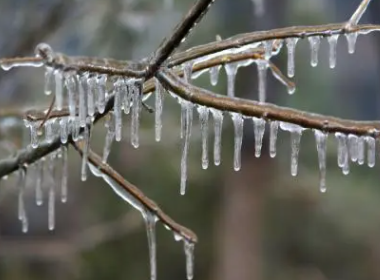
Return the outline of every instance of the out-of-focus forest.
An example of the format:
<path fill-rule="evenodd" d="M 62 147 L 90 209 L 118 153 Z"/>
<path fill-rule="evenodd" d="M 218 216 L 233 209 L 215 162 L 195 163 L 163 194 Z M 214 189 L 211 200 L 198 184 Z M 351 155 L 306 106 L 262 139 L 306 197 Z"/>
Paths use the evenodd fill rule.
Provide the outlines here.
<path fill-rule="evenodd" d="M 241 171 L 235 172 L 232 167 L 233 141 L 233 127 L 229 118 L 224 118 L 222 164 L 218 167 L 210 165 L 209 170 L 202 170 L 199 121 L 194 122 L 190 151 L 187 195 L 179 195 L 181 149 L 179 111 L 179 105 L 168 96 L 165 101 L 163 136 L 161 143 L 154 142 L 154 115 L 143 111 L 140 148 L 134 150 L 129 141 L 129 117 L 124 117 L 123 141 L 114 143 L 109 162 L 114 168 L 153 199 L 172 217 L 198 234 L 199 242 L 195 248 L 195 280 L 306 279 L 317 280 L 330 279 L 359 280 L 380 279 L 380 182 L 378 166 L 372 169 L 352 164 L 349 176 L 343 175 L 336 162 L 337 152 L 335 139 L 331 135 L 328 144 L 327 193 L 319 193 L 319 171 L 314 136 L 307 131 L 302 138 L 298 177 L 290 176 L 290 146 L 288 133 L 280 132 L 276 159 L 269 158 L 266 134 L 261 158 L 255 158 L 253 129 L 251 123 L 245 123 Z M 144 222 L 139 213 L 118 198 L 104 182 L 92 176 L 84 183 L 80 181 L 80 162 L 78 154 L 70 149 L 69 195 L 67 204 L 58 203 L 56 210 L 56 228 L 52 233 L 47 227 L 47 203 L 39 207 L 35 205 L 33 180 L 28 181 L 26 206 L 30 224 L 29 233 L 23 234 L 17 216 L 17 175 L 0 182 L 0 280 L 29 279 L 149 279 L 149 257 Z M 190 7 L 194 0 L 114 0 L 110 1 L 38 0 L 1 0 L 0 5 L 0 57 L 30 56 L 39 42 L 46 42 L 56 51 L 72 55 L 82 55 L 123 59 L 140 59 L 150 54 Z M 268 102 L 340 117 L 362 120 L 380 118 L 380 51 L 380 38 L 378 34 L 359 36 L 355 55 L 348 54 L 346 38 L 339 38 L 337 66 L 333 71 L 328 67 L 328 44 L 322 41 L 318 68 L 311 68 L 309 43 L 305 40 L 298 43 L 296 54 L 296 94 L 289 96 L 285 87 L 268 74 Z M 181 48 L 186 48 L 215 40 L 217 34 L 224 38 L 240 33 L 296 25 L 309 25 L 345 21 L 350 17 L 361 0 L 264 0 L 265 12 L 261 17 L 255 16 L 252 0 L 217 0 L 210 11 Z M 0 109 L 18 108 L 22 111 L 36 107 L 48 106 L 52 98 L 43 95 L 43 69 L 22 68 L 0 73 Z M 183 245 L 174 241 L 173 234 L 157 226 L 158 279 L 186 279 Z M 0 120 L 0 154 L 2 158 L 12 155 L 16 149 L 26 145 L 29 137 L 22 121 Z M 255 65 L 239 69 L 236 85 L 237 96 L 257 99 L 257 71 Z M 91 148 L 101 153 L 105 136 L 104 123 L 100 122 L 92 134 Z M 363 22 L 379 23 L 380 1 L 373 0 Z M 223 95 L 226 91 L 226 75 L 222 70 L 219 83 L 213 90 Z M 286 56 L 284 52 L 273 61 L 286 73 Z M 211 88 L 208 76 L 204 75 L 193 83 Z M 45 189 L 51 181 L 46 178 Z"/>

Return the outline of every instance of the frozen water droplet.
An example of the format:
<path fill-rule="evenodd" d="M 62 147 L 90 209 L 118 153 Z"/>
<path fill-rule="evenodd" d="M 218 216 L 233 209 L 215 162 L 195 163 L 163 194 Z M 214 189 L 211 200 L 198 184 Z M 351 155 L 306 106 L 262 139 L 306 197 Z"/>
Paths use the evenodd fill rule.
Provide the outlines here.
<path fill-rule="evenodd" d="M 270 138 L 269 153 L 271 158 L 274 158 L 276 155 L 277 151 L 276 146 L 277 140 L 277 136 L 279 124 L 278 121 L 271 121 L 270 124 Z"/>
<path fill-rule="evenodd" d="M 63 76 L 61 71 L 60 70 L 56 70 L 54 71 L 55 83 L 55 98 L 57 110 L 62 110 L 63 104 Z"/>
<path fill-rule="evenodd" d="M 294 124 L 281 122 L 280 124 L 280 128 L 285 131 L 289 131 L 291 134 L 291 174 L 292 176 L 296 176 L 298 172 L 298 158 L 300 147 L 301 138 L 304 128 Z"/>
<path fill-rule="evenodd" d="M 331 69 L 335 68 L 336 64 L 337 50 L 337 44 L 339 36 L 339 34 L 334 34 L 336 35 L 332 35 L 327 38 L 329 45 L 329 65 Z"/>
<path fill-rule="evenodd" d="M 60 131 L 60 135 L 61 143 L 66 144 L 68 140 L 68 119 L 64 117 L 59 120 Z"/>
<path fill-rule="evenodd" d="M 318 36 L 312 36 L 308 38 L 310 44 L 311 54 L 311 65 L 312 67 L 316 67 L 318 64 L 318 56 L 320 45 L 320 37 Z"/>
<path fill-rule="evenodd" d="M 131 84 L 132 95 L 133 101 L 132 109 L 131 130 L 131 143 L 134 148 L 138 148 L 139 146 L 139 129 L 140 123 L 141 101 L 141 91 L 142 85 L 140 81 L 135 82 L 137 83 Z"/>
<path fill-rule="evenodd" d="M 214 158 L 214 165 L 219 166 L 221 162 L 221 141 L 222 135 L 223 117 L 223 113 L 220 111 L 215 109 L 211 109 L 214 121 L 214 154 L 213 152 Z"/>
<path fill-rule="evenodd" d="M 202 149 L 202 167 L 203 169 L 207 169 L 209 164 L 208 153 L 208 131 L 209 113 L 209 109 L 206 107 L 202 106 L 198 108 L 199 117 L 200 119 L 201 129 Z"/>
<path fill-rule="evenodd" d="M 76 82 L 74 77 L 71 73 L 65 72 L 65 84 L 67 89 L 68 95 L 68 103 L 70 115 L 71 117 L 75 117 L 76 115 L 76 101 L 75 97 L 76 89 Z"/>
<path fill-rule="evenodd" d="M 184 79 L 184 80 L 187 84 L 188 83 L 191 81 L 192 77 L 192 73 L 193 63 L 191 62 L 186 63 L 183 67 Z"/>
<path fill-rule="evenodd" d="M 375 166 L 376 158 L 376 142 L 375 138 L 368 136 L 365 139 L 367 143 L 367 162 L 368 166 L 372 168 Z"/>
<path fill-rule="evenodd" d="M 351 159 L 352 162 L 356 162 L 358 159 L 358 138 L 356 135 L 350 134 L 348 136 L 348 142 L 349 152 Z"/>
<path fill-rule="evenodd" d="M 61 201 L 62 203 L 66 203 L 67 202 L 68 192 L 68 147 L 66 146 L 62 146 L 62 167 L 61 186 Z"/>
<path fill-rule="evenodd" d="M 238 172 L 241 168 L 241 152 L 243 136 L 243 128 L 244 120 L 242 115 L 237 113 L 231 113 L 232 120 L 234 125 L 234 170 Z"/>
<path fill-rule="evenodd" d="M 115 132 L 115 140 L 119 142 L 121 141 L 122 137 L 122 108 L 123 90 L 122 92 L 123 80 L 118 78 L 114 85 L 115 89 L 114 110 Z"/>
<path fill-rule="evenodd" d="M 35 188 L 35 201 L 37 206 L 41 206 L 43 203 L 43 198 L 42 185 L 44 173 L 45 160 L 41 159 L 36 164 L 36 172 L 35 177 L 36 175 Z"/>
<path fill-rule="evenodd" d="M 348 152 L 347 137 L 345 134 L 337 132 L 335 135 L 338 142 L 338 166 L 342 168 L 343 174 L 347 175 L 349 172 L 349 167 Z"/>
<path fill-rule="evenodd" d="M 105 99 L 106 93 L 107 75 L 105 74 L 101 74 L 103 75 L 99 75 L 96 77 L 97 87 L 97 97 L 96 105 L 100 114 L 104 113 L 105 109 Z"/>
<path fill-rule="evenodd" d="M 263 42 L 264 46 L 265 54 L 265 60 L 269 60 L 270 59 L 272 55 L 273 43 L 275 41 L 271 40 L 268 40 Z"/>
<path fill-rule="evenodd" d="M 359 165 L 363 165 L 365 161 L 365 141 L 364 137 L 359 137 L 358 140 L 358 159 L 357 161 Z"/>
<path fill-rule="evenodd" d="M 55 121 L 54 119 L 49 119 L 51 120 L 47 120 L 44 125 L 45 129 L 45 139 L 47 143 L 52 143 L 54 139 L 54 133 L 53 128 Z"/>
<path fill-rule="evenodd" d="M 328 134 L 324 132 L 318 130 L 314 130 L 315 137 L 319 163 L 320 176 L 320 180 L 319 187 L 321 192 L 326 192 L 326 158 L 327 144 L 327 140 Z"/>
<path fill-rule="evenodd" d="M 52 93 L 53 89 L 53 72 L 54 72 L 53 68 L 49 67 L 46 67 L 45 70 L 45 76 L 44 91 L 46 95 L 50 95 Z"/>
<path fill-rule="evenodd" d="M 18 190 L 18 218 L 21 222 L 22 226 L 22 230 L 25 234 L 28 230 L 28 220 L 26 211 L 25 206 L 25 202 L 24 197 L 26 185 L 26 170 L 22 168 L 20 169 L 19 169 Z"/>
<path fill-rule="evenodd" d="M 87 102 L 85 86 L 87 84 L 88 74 L 86 73 L 81 76 L 77 75 L 78 86 L 79 98 L 79 118 L 81 128 L 86 126 L 87 110 Z"/>
<path fill-rule="evenodd" d="M 228 87 L 227 91 L 227 95 L 230 97 L 234 97 L 235 95 L 235 82 L 236 76 L 238 69 L 239 64 L 237 63 L 229 63 L 225 65 L 225 69 L 227 76 L 227 87 Z"/>
<path fill-rule="evenodd" d="M 194 275 L 194 244 L 186 240 L 184 240 L 184 248 L 186 259 L 186 264 L 187 280 L 192 280 Z"/>
<path fill-rule="evenodd" d="M 32 122 L 26 121 L 26 126 L 30 128 L 30 139 L 31 139 L 30 143 L 31 147 L 35 149 L 37 148 L 39 144 L 38 139 L 38 129 L 40 125 L 40 122 Z"/>
<path fill-rule="evenodd" d="M 94 76 L 89 76 L 88 78 L 87 85 L 88 83 L 87 99 L 88 115 L 92 117 L 95 113 L 95 100 L 96 82 L 96 77 Z"/>
<path fill-rule="evenodd" d="M 186 191 L 187 173 L 187 161 L 189 150 L 190 140 L 192 127 L 193 115 L 193 104 L 187 101 L 183 100 L 181 100 L 181 110 L 186 112 L 186 116 L 184 120 L 184 126 L 183 145 L 181 163 L 181 180 L 180 191 L 181 195 L 184 195 Z"/>
<path fill-rule="evenodd" d="M 150 279 L 153 280 L 157 279 L 157 269 L 156 262 L 157 264 L 156 257 L 157 253 L 156 252 L 156 236 L 155 227 L 157 219 L 156 216 L 148 211 L 145 211 L 143 215 L 145 221 L 147 233 L 150 263 Z"/>
<path fill-rule="evenodd" d="M 265 125 L 266 123 L 264 119 L 258 118 L 253 118 L 254 127 L 255 141 L 255 155 L 258 159 L 261 155 L 262 143 L 265 130 Z"/>
<path fill-rule="evenodd" d="M 164 89 L 160 82 L 156 79 L 155 80 L 155 89 L 156 87 L 155 96 L 155 139 L 158 143 L 161 139 L 162 133 L 162 118 L 164 93 Z"/>
<path fill-rule="evenodd" d="M 287 73 L 290 78 L 294 77 L 295 73 L 295 50 L 297 43 L 299 39 L 297 38 L 288 38 L 284 41 L 286 41 L 287 51 L 288 58 Z"/>
<path fill-rule="evenodd" d="M 55 175 L 56 170 L 55 165 L 55 154 L 51 152 L 50 156 L 49 169 L 52 179 L 49 186 L 48 203 L 48 228 L 50 231 L 54 230 L 55 226 L 55 190 L 56 186 Z"/>
<path fill-rule="evenodd" d="M 107 119 L 105 125 L 106 129 L 107 127 L 107 132 L 106 136 L 105 143 L 103 151 L 103 163 L 106 163 L 111 150 L 112 143 L 115 136 L 115 128 L 114 123 L 110 115 Z"/>
<path fill-rule="evenodd" d="M 211 85 L 216 86 L 218 83 L 219 75 L 221 66 L 215 66 L 210 68 L 210 79 Z"/>
<path fill-rule="evenodd" d="M 268 65 L 267 61 L 259 60 L 255 63 L 257 63 L 258 71 L 258 79 L 259 87 L 258 85 L 259 95 L 259 102 L 265 102 L 266 98 L 266 89 L 267 71 Z"/>
<path fill-rule="evenodd" d="M 345 34 L 347 40 L 348 46 L 348 51 L 351 55 L 352 54 L 355 52 L 357 37 L 358 37 L 358 33 L 356 32 L 351 32 L 353 33 L 349 33 Z"/>

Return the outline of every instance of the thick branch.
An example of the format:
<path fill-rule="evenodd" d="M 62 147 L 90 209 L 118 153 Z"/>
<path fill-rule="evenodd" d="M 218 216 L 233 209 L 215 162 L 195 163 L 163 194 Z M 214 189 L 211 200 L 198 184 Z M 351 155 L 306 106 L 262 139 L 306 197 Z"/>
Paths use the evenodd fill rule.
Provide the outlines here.
<path fill-rule="evenodd" d="M 189 229 L 177 223 L 160 209 L 160 208 L 155 202 L 150 199 L 139 189 L 135 186 L 129 182 L 122 176 L 115 171 L 112 167 L 107 164 L 104 164 L 99 156 L 90 150 L 88 156 L 88 161 L 98 169 L 102 173 L 112 178 L 116 182 L 131 196 L 138 201 L 144 206 L 146 210 L 156 215 L 163 224 L 168 227 L 173 231 L 192 243 L 197 242 L 197 236 Z M 80 141 L 76 142 L 71 143 L 82 156 L 83 142 Z"/>
<path fill-rule="evenodd" d="M 261 103 L 254 101 L 218 95 L 204 89 L 185 83 L 180 79 L 168 70 L 163 70 L 158 72 L 157 76 L 161 83 L 169 90 L 180 97 L 193 103 L 217 109 L 222 111 L 239 113 L 245 116 L 263 118 L 269 120 L 275 120 L 299 125 L 305 128 L 316 129 L 330 133 L 339 132 L 347 134 L 362 135 L 369 135 L 378 138 L 380 129 L 380 121 L 360 121 L 346 120 L 338 118 L 320 115 L 279 106 L 267 103 Z"/>
<path fill-rule="evenodd" d="M 182 20 L 176 27 L 172 33 L 170 37 L 165 39 L 153 54 L 150 60 L 149 65 L 147 69 L 147 79 L 151 78 L 159 68 L 168 58 L 179 45 L 184 41 L 186 37 L 189 33 L 208 11 L 208 9 L 215 0 L 198 0 Z"/>

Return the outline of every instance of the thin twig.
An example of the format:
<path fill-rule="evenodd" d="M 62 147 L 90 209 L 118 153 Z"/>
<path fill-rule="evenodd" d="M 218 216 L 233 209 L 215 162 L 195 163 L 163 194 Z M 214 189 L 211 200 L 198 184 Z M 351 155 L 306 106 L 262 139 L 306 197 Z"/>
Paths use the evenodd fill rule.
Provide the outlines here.
<path fill-rule="evenodd" d="M 370 4 L 371 0 L 363 0 L 348 22 L 346 26 L 347 28 L 351 28 L 357 25 Z"/>
<path fill-rule="evenodd" d="M 89 149 L 88 157 L 88 161 L 98 169 L 102 173 L 110 177 L 116 182 L 131 196 L 142 204 L 146 209 L 148 211 L 157 216 L 158 219 L 171 230 L 178 234 L 183 238 L 191 242 L 197 242 L 197 238 L 196 234 L 189 229 L 179 224 L 162 211 L 160 207 L 152 200 L 147 197 L 141 190 L 129 182 L 122 176 L 115 171 L 110 165 L 103 163 L 101 158 L 97 154 L 90 150 Z M 82 155 L 84 145 L 83 141 L 78 141 L 71 143 L 80 154 Z"/>
<path fill-rule="evenodd" d="M 380 121 L 358 121 L 348 120 L 306 112 L 284 107 L 282 107 L 267 103 L 260 103 L 255 101 L 218 95 L 209 91 L 186 83 L 168 70 L 163 70 L 158 72 L 157 76 L 162 85 L 176 95 L 195 104 L 201 105 L 217 109 L 222 111 L 239 113 L 245 116 L 263 118 L 269 120 L 275 120 L 299 125 L 305 128 L 316 129 L 330 133 L 339 132 L 347 134 L 362 135 L 369 135 L 378 138 L 380 129 Z"/>

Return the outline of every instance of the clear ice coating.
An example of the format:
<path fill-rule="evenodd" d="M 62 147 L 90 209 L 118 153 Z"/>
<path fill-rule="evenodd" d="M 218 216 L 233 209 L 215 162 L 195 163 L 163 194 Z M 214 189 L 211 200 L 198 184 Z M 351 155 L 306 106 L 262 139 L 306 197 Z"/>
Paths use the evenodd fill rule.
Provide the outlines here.
<path fill-rule="evenodd" d="M 241 168 L 241 152 L 243 136 L 243 128 L 244 120 L 242 115 L 238 113 L 231 113 L 231 117 L 234 125 L 234 158 L 233 162 L 234 168 L 235 171 L 239 171 Z"/>
<path fill-rule="evenodd" d="M 55 158 L 56 156 L 54 152 L 49 155 L 50 161 L 48 166 L 52 179 L 49 186 L 48 201 L 48 228 L 50 231 L 54 230 L 55 226 L 55 192 L 56 186 L 55 175 L 56 169 L 55 162 Z"/>
<path fill-rule="evenodd" d="M 45 78 L 44 87 L 44 91 L 46 95 L 50 95 L 52 93 L 53 89 L 53 72 L 54 72 L 53 68 L 49 67 L 46 67 L 45 70 L 45 75 L 44 80 Z"/>
<path fill-rule="evenodd" d="M 42 184 L 43 180 L 45 163 L 45 159 L 40 159 L 42 160 L 37 161 L 36 166 L 36 170 L 35 177 L 36 175 L 35 181 L 35 201 L 37 206 L 41 206 L 43 203 L 43 197 Z"/>
<path fill-rule="evenodd" d="M 259 98 L 259 102 L 265 102 L 266 100 L 266 91 L 267 73 L 268 65 L 267 61 L 263 60 L 257 60 L 258 78 L 258 82 Z"/>
<path fill-rule="evenodd" d="M 150 261 L 150 279 L 152 280 L 156 280 L 157 278 L 157 265 L 156 254 L 157 256 L 156 249 L 156 234 L 155 227 L 157 219 L 157 217 L 152 213 L 148 210 L 144 212 L 143 211 L 143 215 L 146 226 L 148 242 L 149 255 Z"/>
<path fill-rule="evenodd" d="M 77 75 L 78 84 L 79 100 L 79 118 L 81 128 L 86 126 L 87 110 L 87 99 L 85 87 L 87 84 L 88 74 L 86 73 L 82 75 L 81 76 Z"/>
<path fill-rule="evenodd" d="M 277 139 L 277 135 L 278 131 L 279 123 L 278 121 L 270 121 L 270 130 L 269 143 L 270 141 L 269 148 L 269 154 L 271 158 L 272 158 L 276 157 L 277 149 L 276 150 Z"/>
<path fill-rule="evenodd" d="M 25 206 L 25 199 L 24 199 L 26 184 L 26 171 L 23 167 L 19 169 L 18 190 L 18 218 L 21 222 L 22 228 L 22 230 L 25 234 L 28 230 L 28 220 L 26 211 Z"/>
<path fill-rule="evenodd" d="M 94 76 L 90 75 L 89 74 L 87 85 L 88 85 L 87 92 L 87 103 L 88 115 L 92 117 L 95 113 L 95 97 L 96 83 L 96 79 Z"/>
<path fill-rule="evenodd" d="M 201 128 L 202 149 L 202 161 L 201 159 L 203 169 L 207 169 L 209 164 L 208 153 L 208 133 L 209 113 L 209 109 L 204 106 L 200 106 L 202 107 L 198 107 L 198 110 Z"/>
<path fill-rule="evenodd" d="M 105 104 L 106 100 L 105 99 L 106 93 L 107 75 L 104 74 L 96 76 L 96 80 L 97 96 L 96 105 L 98 110 L 100 114 L 104 113 L 105 109 Z"/>
<path fill-rule="evenodd" d="M 311 56 L 311 65 L 312 67 L 316 67 L 318 64 L 318 57 L 320 45 L 320 37 L 318 36 L 312 36 L 308 38 L 310 44 Z"/>
<path fill-rule="evenodd" d="M 189 83 L 191 81 L 192 77 L 192 73 L 193 63 L 191 62 L 186 63 L 183 67 L 184 79 L 185 82 Z"/>
<path fill-rule="evenodd" d="M 90 143 L 91 129 L 90 124 L 91 126 L 91 122 L 88 118 L 87 123 L 88 124 L 84 127 L 84 131 L 83 135 L 84 143 L 82 154 L 81 176 L 81 180 L 84 181 L 88 180 L 87 179 L 87 166 L 89 149 Z"/>
<path fill-rule="evenodd" d="M 274 40 L 268 40 L 263 42 L 265 54 L 265 60 L 269 60 L 272 56 L 272 52 Z"/>
<path fill-rule="evenodd" d="M 186 191 L 187 173 L 187 161 L 189 150 L 190 140 L 192 127 L 193 115 L 193 104 L 187 101 L 183 100 L 180 101 L 181 107 L 181 111 L 185 111 L 186 115 L 185 119 L 184 120 L 184 125 L 183 146 L 182 150 L 181 167 L 181 176 L 180 191 L 181 195 L 184 195 Z"/>
<path fill-rule="evenodd" d="M 338 148 L 338 166 L 342 168 L 343 174 L 347 175 L 349 172 L 349 160 L 348 156 L 349 156 L 348 152 L 347 135 L 343 134 L 344 133 L 336 132 L 335 135 L 337 140 Z"/>
<path fill-rule="evenodd" d="M 37 148 L 39 144 L 38 139 L 38 129 L 40 125 L 40 122 L 30 122 L 26 121 L 26 127 L 29 127 L 30 129 L 30 140 L 31 138 L 30 144 L 33 149 Z"/>
<path fill-rule="evenodd" d="M 281 122 L 280 124 L 280 128 L 285 131 L 289 131 L 291 135 L 291 174 L 292 176 L 296 176 L 298 172 L 298 158 L 302 133 L 304 129 L 301 126 L 293 124 Z"/>
<path fill-rule="evenodd" d="M 326 160 L 327 142 L 328 134 L 319 130 L 314 130 L 314 133 L 315 137 L 319 163 L 320 177 L 319 187 L 321 192 L 326 192 Z"/>
<path fill-rule="evenodd" d="M 66 144 L 68 140 L 68 133 L 69 135 L 68 126 L 68 118 L 61 118 L 59 121 L 60 138 L 61 142 L 61 143 Z"/>
<path fill-rule="evenodd" d="M 51 120 L 47 120 L 44 125 L 45 129 L 45 139 L 47 143 L 52 143 L 54 139 L 54 133 L 53 126 L 54 128 L 55 119 L 49 119 Z"/>
<path fill-rule="evenodd" d="M 213 117 L 214 123 L 214 150 L 213 154 L 214 158 L 214 165 L 219 166 L 221 162 L 221 146 L 222 134 L 223 118 L 223 114 L 221 111 L 214 109 L 210 109 Z"/>
<path fill-rule="evenodd" d="M 285 40 L 287 48 L 288 61 L 287 68 L 287 74 L 290 78 L 294 77 L 295 73 L 295 49 L 299 38 L 293 37 L 295 38 L 288 38 Z"/>
<path fill-rule="evenodd" d="M 139 128 L 140 124 L 141 102 L 141 90 L 142 86 L 140 82 L 136 80 L 136 82 L 131 84 L 131 88 L 133 101 L 132 109 L 131 128 L 131 143 L 134 148 L 138 148 L 139 146 Z"/>
<path fill-rule="evenodd" d="M 336 64 L 337 54 L 337 44 L 339 36 L 339 34 L 336 34 L 332 35 L 327 38 L 329 45 L 329 66 L 331 69 L 335 68 Z"/>
<path fill-rule="evenodd" d="M 103 150 L 103 157 L 102 159 L 103 163 L 106 163 L 108 158 L 111 151 L 111 147 L 115 136 L 115 122 L 113 122 L 111 115 L 106 119 L 105 126 L 107 130 L 104 147 Z"/>
<path fill-rule="evenodd" d="M 69 129 L 70 133 L 71 131 L 73 141 L 75 142 L 79 140 L 80 134 L 80 126 L 79 119 L 75 117 L 70 117 L 68 121 Z"/>
<path fill-rule="evenodd" d="M 362 136 L 358 138 L 358 159 L 357 161 L 359 165 L 363 165 L 365 161 L 365 140 L 363 136 Z"/>
<path fill-rule="evenodd" d="M 66 146 L 62 146 L 62 166 L 61 185 L 61 201 L 62 203 L 66 203 L 67 202 L 68 192 L 68 147 Z"/>
<path fill-rule="evenodd" d="M 114 103 L 114 107 L 113 112 L 115 124 L 115 140 L 119 142 L 121 141 L 122 137 L 122 109 L 123 89 L 123 80 L 121 79 L 117 79 L 114 85 L 115 87 L 114 94 L 115 92 Z"/>
<path fill-rule="evenodd" d="M 63 104 L 63 75 L 61 71 L 60 70 L 56 70 L 54 71 L 55 83 L 55 98 L 57 110 L 62 110 Z"/>
<path fill-rule="evenodd" d="M 365 137 L 365 138 L 367 145 L 367 165 L 372 168 L 373 167 L 375 166 L 376 158 L 376 139 L 370 136 Z"/>
<path fill-rule="evenodd" d="M 163 107 L 164 89 L 160 82 L 156 78 L 155 81 L 155 129 L 155 139 L 157 143 L 161 140 L 162 132 L 162 117 Z"/>
<path fill-rule="evenodd" d="M 264 119 L 260 118 L 255 118 L 254 116 L 253 121 L 254 126 L 255 144 L 255 157 L 259 158 L 261 155 L 262 143 L 265 130 L 266 121 Z"/>
<path fill-rule="evenodd" d="M 355 52 L 357 37 L 358 37 L 358 33 L 356 32 L 351 32 L 353 33 L 349 33 L 345 34 L 347 40 L 348 46 L 348 51 L 351 55 L 352 54 Z"/>
<path fill-rule="evenodd" d="M 185 239 L 183 240 L 184 244 L 184 248 L 186 259 L 186 268 L 187 280 L 192 280 L 194 275 L 194 243 L 190 242 Z"/>
<path fill-rule="evenodd" d="M 217 66 L 211 67 L 210 70 L 210 79 L 211 85 L 216 86 L 218 83 L 220 70 L 221 66 L 219 65 Z"/>
<path fill-rule="evenodd" d="M 237 71 L 238 71 L 239 63 L 235 62 L 231 63 L 225 64 L 225 69 L 227 76 L 227 95 L 230 97 L 234 97 L 235 95 L 235 82 Z"/>
<path fill-rule="evenodd" d="M 349 134 L 348 137 L 348 144 L 349 154 L 352 162 L 357 162 L 359 154 L 358 143 L 358 136 L 351 134 Z"/>
<path fill-rule="evenodd" d="M 68 104 L 70 115 L 70 117 L 75 117 L 76 115 L 76 101 L 75 97 L 76 89 L 76 82 L 73 74 L 66 72 L 65 73 L 65 84 L 67 89 L 68 97 Z"/>

